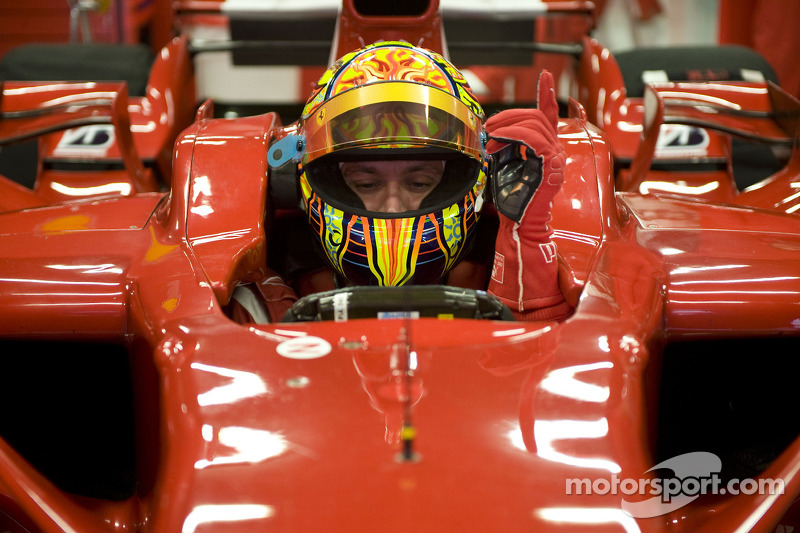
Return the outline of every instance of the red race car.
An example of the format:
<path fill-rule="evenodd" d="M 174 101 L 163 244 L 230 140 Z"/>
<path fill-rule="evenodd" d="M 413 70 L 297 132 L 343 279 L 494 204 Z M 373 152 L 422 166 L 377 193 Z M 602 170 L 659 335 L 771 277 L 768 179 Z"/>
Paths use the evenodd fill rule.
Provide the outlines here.
<path fill-rule="evenodd" d="M 797 102 L 766 82 L 648 86 L 643 134 L 624 187 L 618 189 L 611 138 L 589 120 L 584 107 L 574 98 L 558 121 L 558 137 L 567 154 L 564 182 L 552 208 L 561 289 L 574 312 L 563 321 L 519 322 L 489 293 L 446 286 L 352 287 L 301 298 L 281 322 L 234 321 L 230 305 L 237 286 L 264 278 L 265 267 L 281 255 L 276 228 L 300 214 L 291 193 L 295 175 L 269 163 L 270 149 L 295 130 L 274 112 L 230 119 L 216 118 L 208 101 L 175 142 L 169 190 L 31 205 L 9 180 L 0 180 L 0 197 L 8 199 L 0 216 L 0 344 L 3 356 L 0 438 L 0 525 L 6 531 L 471 531 L 789 531 L 799 526 L 800 423 L 791 413 L 800 317 L 800 219 L 793 213 L 798 189 Z M 668 122 L 698 125 L 710 131 L 760 139 L 792 153 L 785 168 L 733 202 L 691 198 L 667 187 L 641 189 L 664 175 L 651 170 L 660 127 Z M 71 102 L 63 109 L 41 85 L 4 85 L 1 138 L 113 119 L 133 184 L 139 179 L 125 128 L 124 88 L 104 85 L 105 103 L 88 98 L 81 85 L 46 88 Z M 417 18 L 417 28 L 437 27 L 438 3 L 432 2 Z M 339 15 L 341 24 L 353 22 L 356 4 L 348 0 Z M 372 15 L 367 21 L 391 27 L 389 16 Z M 676 189 L 682 179 L 673 169 L 668 180 Z M 31 94 L 46 94 L 33 106 Z"/>

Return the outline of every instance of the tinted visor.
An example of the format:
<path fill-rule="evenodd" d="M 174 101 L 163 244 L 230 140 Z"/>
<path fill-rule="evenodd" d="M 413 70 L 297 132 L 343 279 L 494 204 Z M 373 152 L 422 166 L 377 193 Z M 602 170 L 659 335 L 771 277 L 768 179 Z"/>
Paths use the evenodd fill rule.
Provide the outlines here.
<path fill-rule="evenodd" d="M 351 154 L 359 148 L 402 149 L 404 154 L 410 155 L 417 149 L 423 151 L 437 148 L 459 152 L 479 161 L 483 158 L 481 140 L 481 120 L 460 101 L 446 92 L 426 85 L 404 82 L 384 82 L 371 84 L 346 91 L 334 97 L 317 109 L 313 115 L 306 117 L 303 127 L 306 141 L 304 163 L 309 162 L 324 155 L 343 150 Z"/>
<path fill-rule="evenodd" d="M 305 174 L 309 185 L 326 203 L 345 212 L 361 216 L 376 216 L 380 218 L 399 218 L 419 216 L 449 207 L 465 198 L 478 181 L 481 169 L 481 163 L 462 155 L 457 155 L 445 161 L 442 178 L 436 188 L 422 200 L 418 210 L 395 213 L 377 213 L 366 210 L 362 201 L 358 196 L 346 183 L 340 169 L 339 161 L 349 159 L 345 153 L 343 158 L 338 154 L 328 157 L 319 159 L 305 167 Z M 436 159 L 442 159 L 440 154 Z"/>

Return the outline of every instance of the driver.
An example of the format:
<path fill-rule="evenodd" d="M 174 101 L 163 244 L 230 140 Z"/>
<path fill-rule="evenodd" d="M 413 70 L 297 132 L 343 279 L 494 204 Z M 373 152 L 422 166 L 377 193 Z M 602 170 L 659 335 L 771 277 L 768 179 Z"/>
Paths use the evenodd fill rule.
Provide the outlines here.
<path fill-rule="evenodd" d="M 558 320 L 571 312 L 558 286 L 556 249 L 549 226 L 551 203 L 563 180 L 565 156 L 556 136 L 557 107 L 551 74 L 544 72 L 539 80 L 539 109 L 518 109 L 502 111 L 487 120 L 462 74 L 440 55 L 401 41 L 375 43 L 340 58 L 320 79 L 304 109 L 298 127 L 301 151 L 297 156 L 301 201 L 319 253 L 328 263 L 307 268 L 302 274 L 271 273 L 257 288 L 266 301 L 270 321 L 278 321 L 297 296 L 349 285 L 393 286 L 442 283 L 476 289 L 488 289 L 512 310 L 518 320 Z M 482 216 L 490 208 L 497 216 Z M 490 188 L 493 206 L 486 203 Z"/>

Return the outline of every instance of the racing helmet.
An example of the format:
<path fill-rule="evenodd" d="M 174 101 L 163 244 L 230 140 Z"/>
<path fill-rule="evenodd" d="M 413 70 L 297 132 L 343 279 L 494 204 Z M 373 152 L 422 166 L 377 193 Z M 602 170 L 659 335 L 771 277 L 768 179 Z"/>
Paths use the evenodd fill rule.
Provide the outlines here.
<path fill-rule="evenodd" d="M 486 186 L 487 158 L 484 148 L 483 112 L 462 74 L 439 54 L 399 41 L 382 41 L 352 52 L 335 62 L 321 77 L 305 106 L 300 121 L 304 147 L 298 166 L 302 202 L 309 222 L 331 264 L 349 282 L 359 285 L 392 286 L 437 283 L 459 260 L 474 236 Z M 444 160 L 443 175 L 438 185 L 423 199 L 419 209 L 397 213 L 369 212 L 357 194 L 346 185 L 340 165 L 350 160 Z"/>

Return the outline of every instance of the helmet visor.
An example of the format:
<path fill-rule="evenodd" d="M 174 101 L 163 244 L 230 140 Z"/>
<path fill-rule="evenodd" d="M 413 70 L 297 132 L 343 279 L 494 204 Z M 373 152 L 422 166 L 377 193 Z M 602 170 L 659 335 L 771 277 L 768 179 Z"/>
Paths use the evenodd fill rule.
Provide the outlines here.
<path fill-rule="evenodd" d="M 484 157 L 481 142 L 481 121 L 467 106 L 451 95 L 437 89 L 421 84 L 385 82 L 364 86 L 341 93 L 317 109 L 313 115 L 305 118 L 304 129 L 306 144 L 304 160 L 305 164 L 324 155 L 343 150 L 353 151 L 362 148 L 401 149 L 410 156 L 416 147 L 424 152 L 435 149 L 459 152 L 480 161 Z"/>

